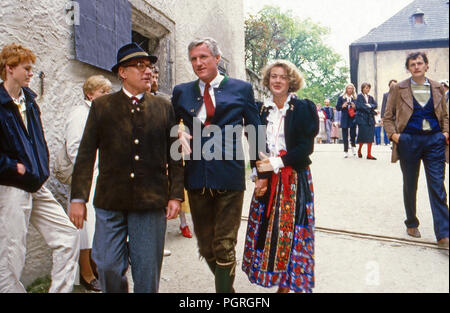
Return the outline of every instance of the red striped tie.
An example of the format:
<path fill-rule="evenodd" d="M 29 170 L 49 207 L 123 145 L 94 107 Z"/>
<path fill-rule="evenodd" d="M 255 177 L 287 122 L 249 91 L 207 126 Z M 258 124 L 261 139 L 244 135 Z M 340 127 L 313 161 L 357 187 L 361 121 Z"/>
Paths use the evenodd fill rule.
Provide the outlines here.
<path fill-rule="evenodd" d="M 207 116 L 205 123 L 206 126 L 210 125 L 215 112 L 215 108 L 211 97 L 209 92 L 210 86 L 209 82 L 207 85 L 206 83 L 204 94 L 204 103 L 206 108 Z"/>
<path fill-rule="evenodd" d="M 139 103 L 139 99 L 138 98 L 133 96 L 134 97 L 131 97 L 133 105 L 138 105 Z"/>

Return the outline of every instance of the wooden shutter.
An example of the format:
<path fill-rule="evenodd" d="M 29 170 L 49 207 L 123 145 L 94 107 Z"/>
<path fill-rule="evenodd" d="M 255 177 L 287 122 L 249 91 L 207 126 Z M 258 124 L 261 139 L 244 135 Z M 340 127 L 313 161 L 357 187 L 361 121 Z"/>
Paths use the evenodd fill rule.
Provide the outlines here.
<path fill-rule="evenodd" d="M 116 63 L 116 57 L 118 49 L 122 46 L 131 42 L 132 23 L 131 22 L 131 6 L 128 0 L 75 0 L 79 3 L 80 11 L 80 24 L 74 26 L 76 59 L 82 62 L 110 71 L 112 66 Z"/>

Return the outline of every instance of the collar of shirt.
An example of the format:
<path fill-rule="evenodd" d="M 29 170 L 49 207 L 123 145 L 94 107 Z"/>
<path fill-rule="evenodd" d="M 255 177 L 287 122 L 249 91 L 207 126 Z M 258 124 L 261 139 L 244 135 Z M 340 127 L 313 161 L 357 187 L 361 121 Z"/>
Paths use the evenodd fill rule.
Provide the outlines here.
<path fill-rule="evenodd" d="M 20 98 L 14 99 L 16 98 L 12 98 L 14 103 L 18 106 L 20 112 L 22 113 L 26 112 L 26 107 L 25 96 L 22 88 L 19 97 Z"/>
<path fill-rule="evenodd" d="M 285 110 L 283 111 L 287 110 L 288 107 L 289 109 L 289 103 L 291 100 L 291 95 L 289 95 L 286 100 L 282 109 L 280 110 L 279 110 L 277 106 L 274 102 L 273 100 L 273 96 L 272 96 L 264 103 L 264 107 L 269 108 L 271 107 L 272 108 L 276 110 L 282 111 Z"/>
<path fill-rule="evenodd" d="M 268 120 L 272 121 L 272 118 L 277 118 L 277 116 L 279 120 L 280 115 L 283 116 L 285 116 L 287 111 L 289 108 L 289 103 L 291 99 L 291 96 L 289 95 L 284 104 L 283 108 L 281 109 L 279 109 L 273 100 L 273 95 L 264 105 L 265 107 L 269 107 L 272 108 L 271 112 L 269 113 Z"/>
<path fill-rule="evenodd" d="M 210 86 L 213 88 L 218 88 L 219 86 L 222 82 L 225 77 L 219 73 L 218 73 L 216 77 L 210 82 Z M 202 96 L 204 94 L 204 90 L 206 85 L 206 83 L 201 80 L 199 81 L 199 85 L 201 92 Z"/>
<path fill-rule="evenodd" d="M 11 97 L 14 103 L 17 105 L 21 104 L 21 102 L 25 102 L 25 96 L 23 90 L 22 88 L 19 95 L 18 99 Z"/>
<path fill-rule="evenodd" d="M 25 97 L 23 90 L 22 88 L 18 99 L 16 99 L 12 98 L 14 103 L 17 105 L 18 109 L 23 121 L 26 129 L 27 127 L 27 114 L 26 109 L 27 111 Z"/>
<path fill-rule="evenodd" d="M 130 98 L 134 97 L 130 92 L 123 87 L 122 89 L 125 94 Z M 139 99 L 140 100 L 144 97 L 145 93 L 142 93 L 135 96 L 135 97 Z"/>
<path fill-rule="evenodd" d="M 425 84 L 424 82 L 423 86 L 430 86 L 429 80 L 426 78 L 425 79 Z M 416 85 L 422 85 L 417 83 L 413 80 L 413 78 L 410 79 L 411 83 L 411 84 Z"/>
<path fill-rule="evenodd" d="M 92 103 L 92 101 L 86 100 L 85 99 L 85 103 L 89 106 L 87 107 L 91 107 Z"/>

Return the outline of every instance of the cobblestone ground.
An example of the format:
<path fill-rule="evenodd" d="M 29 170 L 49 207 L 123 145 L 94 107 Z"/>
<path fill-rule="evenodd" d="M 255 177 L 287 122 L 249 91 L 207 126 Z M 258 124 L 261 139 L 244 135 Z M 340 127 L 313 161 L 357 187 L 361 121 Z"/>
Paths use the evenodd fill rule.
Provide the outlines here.
<path fill-rule="evenodd" d="M 315 244 L 316 248 L 315 257 L 316 293 L 355 292 L 430 292 L 449 293 L 449 251 L 436 248 L 432 219 L 423 169 L 419 180 L 418 203 L 418 214 L 421 224 L 422 239 L 414 241 L 406 235 L 402 193 L 402 178 L 399 164 L 390 164 L 390 146 L 374 146 L 373 153 L 379 160 L 374 161 L 354 158 L 344 159 L 342 145 L 325 144 L 316 146 L 311 168 L 315 190 L 316 237 Z M 160 289 L 164 293 L 214 293 L 214 280 L 205 262 L 199 259 L 195 237 L 191 239 L 183 238 L 179 230 L 179 220 L 169 221 L 165 247 L 173 253 L 164 259 Z M 239 234 L 237 248 L 238 263 L 235 286 L 236 292 L 255 293 L 273 293 L 276 289 L 267 289 L 250 284 L 240 268 L 246 229 L 246 220 L 253 184 L 249 181 L 243 211 L 243 218 Z M 189 226 L 193 226 L 188 214 Z M 130 276 L 130 291 L 132 291 L 132 282 Z"/>

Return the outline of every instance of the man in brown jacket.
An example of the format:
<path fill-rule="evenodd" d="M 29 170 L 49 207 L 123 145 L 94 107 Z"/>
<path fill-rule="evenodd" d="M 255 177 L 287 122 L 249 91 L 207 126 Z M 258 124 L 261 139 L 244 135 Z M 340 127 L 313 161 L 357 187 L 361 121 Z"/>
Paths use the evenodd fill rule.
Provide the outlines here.
<path fill-rule="evenodd" d="M 94 205 L 96 209 L 96 228 L 94 238 L 92 256 L 97 265 L 101 287 L 104 292 L 128 292 L 127 279 L 125 275 L 130 259 L 135 293 L 158 292 L 163 254 L 166 220 L 176 218 L 184 197 L 183 181 L 184 175 L 181 161 L 173 161 L 170 155 L 170 147 L 176 139 L 170 137 L 171 128 L 176 125 L 175 115 L 169 100 L 146 93 L 151 77 L 151 69 L 158 58 L 149 55 L 136 44 L 132 43 L 121 48 L 118 53 L 117 64 L 112 69 L 121 79 L 123 87 L 119 92 L 101 97 L 94 101 L 91 108 L 77 156 L 72 179 L 70 218 L 79 229 L 86 218 L 86 208 L 84 202 L 88 202 L 95 159 L 98 149 L 99 161 L 99 174 L 95 190 Z"/>
<path fill-rule="evenodd" d="M 446 192 L 444 183 L 445 179 L 446 160 L 448 164 L 449 120 L 443 89 L 438 82 L 428 79 L 425 75 L 428 69 L 428 60 L 426 55 L 423 51 L 409 54 L 406 61 L 406 68 L 412 74 L 410 78 L 392 86 L 390 90 L 385 114 L 383 119 L 386 131 L 390 139 L 394 142 L 392 157 L 392 162 L 400 161 L 403 177 L 404 202 L 407 218 L 405 222 L 408 235 L 418 238 L 421 236 L 418 228 L 419 222 L 416 216 L 416 196 L 421 159 L 423 161 L 426 174 L 428 189 L 434 224 L 435 235 L 439 246 L 445 248 L 449 247 L 449 215 Z"/>

